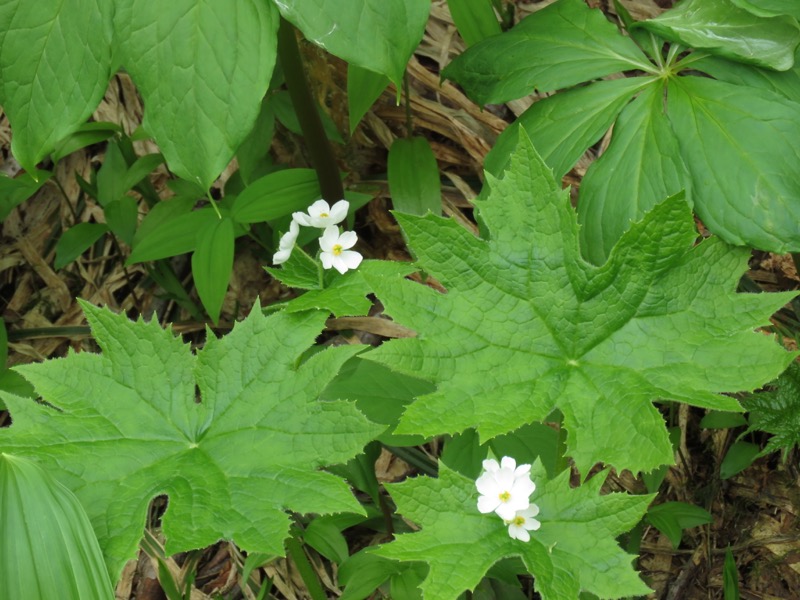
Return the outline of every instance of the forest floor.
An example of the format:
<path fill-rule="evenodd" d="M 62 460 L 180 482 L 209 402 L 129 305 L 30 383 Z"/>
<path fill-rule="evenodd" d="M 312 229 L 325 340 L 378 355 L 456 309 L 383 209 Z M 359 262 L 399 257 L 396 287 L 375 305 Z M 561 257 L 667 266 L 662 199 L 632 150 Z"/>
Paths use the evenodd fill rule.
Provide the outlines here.
<path fill-rule="evenodd" d="M 705 411 L 684 406 L 676 410 L 682 433 L 677 464 L 670 468 L 658 501 L 683 501 L 705 507 L 714 517 L 714 523 L 685 531 L 681 545 L 675 550 L 668 538 L 653 527 L 644 527 L 637 568 L 655 591 L 650 598 L 678 600 L 721 598 L 725 548 L 731 546 L 739 575 L 741 599 L 800 599 L 800 537 L 797 520 L 800 509 L 800 483 L 795 450 L 784 463 L 778 454 L 764 457 L 736 476 L 723 481 L 719 477 L 719 462 L 742 429 L 706 430 L 698 425 Z M 155 318 L 194 340 L 201 340 L 206 323 L 193 319 L 154 283 L 143 265 L 124 266 L 130 248 L 110 240 L 97 244 L 76 261 L 57 271 L 54 266 L 54 248 L 63 230 L 78 222 L 104 222 L 103 209 L 82 192 L 75 175 L 88 179 L 103 162 L 105 144 L 98 144 L 71 154 L 55 164 L 55 176 L 31 199 L 16 208 L 2 224 L 0 252 L 0 306 L 9 332 L 10 366 L 64 355 L 69 347 L 81 349 L 89 344 L 84 318 L 76 297 L 137 317 Z M 470 202 L 481 189 L 483 159 L 499 133 L 531 104 L 535 96 L 481 109 L 449 81 L 440 82 L 439 71 L 464 48 L 443 0 L 435 0 L 424 39 L 408 67 L 414 132 L 429 139 L 443 176 L 443 213 L 476 232 Z M 411 260 L 393 216 L 386 178 L 386 157 L 393 140 L 405 134 L 406 108 L 396 103 L 396 91 L 390 86 L 351 136 L 335 148 L 349 187 L 374 190 L 375 197 L 355 218 L 361 253 L 369 258 Z M 271 278 L 262 267 L 270 263 L 270 253 L 243 237 L 237 243 L 234 269 L 218 330 L 224 331 L 259 299 L 263 307 L 290 297 L 293 293 Z M 344 135 L 347 130 L 346 65 L 307 44 L 303 48 L 316 94 Z M 93 119 L 121 124 L 129 134 L 141 123 L 142 102 L 128 76 L 116 75 Z M 791 257 L 754 252 L 748 277 L 766 291 L 799 290 L 800 280 Z M 234 553 L 227 544 L 219 544 L 202 553 L 193 600 L 202 599 L 229 583 Z M 117 598 L 164 599 L 156 580 L 154 561 L 144 554 L 124 572 Z M 278 126 L 272 145 L 274 161 L 296 167 L 309 166 L 302 139 Z M 269 568 L 279 597 L 308 598 L 305 588 L 288 561 L 280 561 Z M 0 115 L 0 169 L 13 176 L 19 169 L 10 153 L 10 133 L 7 120 Z M 669 1 L 630 0 L 623 2 L 637 19 L 657 15 Z M 384 480 L 398 480 L 414 470 L 388 454 L 378 462 Z M 563 181 L 577 189 L 587 167 L 609 140 L 605 139 L 589 151 Z M 641 493 L 644 487 L 627 472 L 610 477 L 609 487 Z M 331 598 L 336 596 L 335 566 L 312 556 L 321 580 L 329 583 Z M 195 298 L 188 255 L 172 261 L 185 287 Z M 170 175 L 162 165 L 150 178 L 155 188 L 165 198 Z M 540 7 L 541 3 L 517 1 L 516 20 Z M 353 334 L 363 339 L 380 334 L 364 319 Z M 233 162 L 216 185 L 223 194 L 225 181 L 237 168 Z M 139 154 L 158 150 L 151 142 L 136 142 Z M 613 14 L 613 2 L 594 2 Z M 761 444 L 765 438 L 753 433 L 748 439 Z M 0 425 L 9 423 L 8 415 L 0 414 Z M 141 216 L 148 210 L 142 201 Z"/>

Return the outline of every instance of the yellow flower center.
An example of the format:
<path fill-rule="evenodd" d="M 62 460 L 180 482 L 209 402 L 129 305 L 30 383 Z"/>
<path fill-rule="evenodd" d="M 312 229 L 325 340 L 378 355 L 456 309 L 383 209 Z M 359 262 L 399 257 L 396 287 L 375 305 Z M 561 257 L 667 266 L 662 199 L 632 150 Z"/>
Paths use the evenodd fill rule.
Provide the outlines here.
<path fill-rule="evenodd" d="M 510 492 L 506 491 L 505 491 L 500 494 L 499 495 L 499 499 L 503 502 L 507 502 L 510 500 L 511 496 Z"/>
<path fill-rule="evenodd" d="M 324 212 L 322 214 L 321 212 L 319 216 L 322 218 L 326 218 L 329 217 L 329 214 Z"/>
<path fill-rule="evenodd" d="M 525 522 L 525 518 L 521 516 L 516 516 L 512 521 L 514 525 L 518 526 L 522 526 Z"/>
<path fill-rule="evenodd" d="M 332 249 L 332 253 L 336 256 L 340 255 L 343 251 L 343 249 L 341 245 L 337 244 L 335 245 L 334 245 Z"/>

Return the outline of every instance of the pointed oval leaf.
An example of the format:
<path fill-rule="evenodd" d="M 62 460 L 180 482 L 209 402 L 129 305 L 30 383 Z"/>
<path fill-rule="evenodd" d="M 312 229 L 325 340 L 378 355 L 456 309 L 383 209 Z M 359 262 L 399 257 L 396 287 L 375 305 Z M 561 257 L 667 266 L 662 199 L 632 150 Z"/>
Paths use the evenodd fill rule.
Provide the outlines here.
<path fill-rule="evenodd" d="M 744 245 L 780 253 L 800 250 L 800 200 L 800 121 L 796 118 L 800 111 L 800 104 L 789 101 L 769 91 L 743 87 L 701 77 L 681 77 L 670 83 L 668 116 L 680 145 L 683 156 L 691 177 L 695 211 L 708 229 L 732 244 Z"/>
<path fill-rule="evenodd" d="M 358 124 L 369 109 L 380 96 L 389 83 L 389 79 L 385 75 L 371 71 L 350 63 L 348 67 L 347 89 L 349 112 L 349 127 L 351 136 Z"/>
<path fill-rule="evenodd" d="M 349 0 L 345 2 L 338 0 L 275 0 L 283 17 L 301 30 L 304 36 L 329 52 L 348 62 L 386 76 L 400 89 L 407 62 L 422 38 L 430 9 L 430 0 Z"/>
<path fill-rule="evenodd" d="M 74 494 L 34 462 L 23 457 L 0 452 L 0 513 L 3 519 L 3 532 L 0 538 L 0 598 L 57 598 L 65 600 L 113 600 L 113 589 L 97 538 L 84 509 Z"/>
<path fill-rule="evenodd" d="M 233 266 L 235 235 L 233 221 L 229 218 L 223 218 L 209 224 L 199 232 L 195 251 L 192 256 L 192 271 L 194 282 L 200 298 L 213 323 L 217 323 L 230 278 Z"/>
<path fill-rule="evenodd" d="M 60 269 L 73 261 L 94 244 L 104 233 L 108 231 L 108 227 L 104 224 L 94 223 L 79 223 L 68 230 L 62 235 L 56 247 L 56 257 L 54 265 L 56 269 Z"/>
<path fill-rule="evenodd" d="M 135 236 L 133 247 L 132 251 L 126 263 L 131 264 L 162 259 L 190 252 L 195 249 L 197 242 L 197 233 L 212 223 L 219 220 L 212 208 L 207 207 L 202 209 L 174 214 L 168 211 L 159 211 L 158 221 L 148 221 L 148 228 L 145 234 Z M 185 199 L 185 204 L 190 208 L 194 204 L 194 200 Z"/>
<path fill-rule="evenodd" d="M 621 71 L 636 69 L 652 70 L 646 57 L 630 39 L 622 36 L 600 11 L 588 8 L 582 0 L 560 0 L 527 17 L 508 32 L 486 39 L 471 47 L 447 66 L 442 75 L 459 83 L 475 101 L 481 104 L 506 102 L 529 94 L 536 90 L 544 92 L 563 88 Z"/>
<path fill-rule="evenodd" d="M 396 210 L 409 214 L 422 215 L 428 213 L 441 214 L 441 186 L 437 161 L 427 140 L 423 137 L 414 137 L 405 139 L 401 138 L 394 141 L 390 149 L 388 159 L 388 180 L 393 205 Z"/>
<path fill-rule="evenodd" d="M 248 186 L 235 198 L 231 211 L 232 218 L 238 222 L 247 224 L 252 223 L 270 221 L 289 215 L 293 212 L 306 210 L 314 200 L 320 198 L 320 188 L 316 172 L 312 169 L 297 168 L 276 171 L 258 179 Z"/>
<path fill-rule="evenodd" d="M 794 65 L 794 55 L 800 41 L 800 27 L 795 19 L 789 16 L 759 17 L 738 7 L 730 0 L 686 0 L 655 18 L 637 24 L 668 40 L 681 43 L 692 48 L 707 50 L 715 54 L 748 63 L 785 71 Z"/>
<path fill-rule="evenodd" d="M 460 35 L 468 46 L 473 45 L 488 37 L 501 33 L 501 27 L 493 8 L 491 0 L 447 0 L 448 7 Z"/>
<path fill-rule="evenodd" d="M 89 118 L 104 94 L 111 74 L 111 41 L 112 3 L 101 0 L 45 0 L 38 2 L 23 0 L 9 0 L 0 4 L 0 102 L 13 128 L 12 154 L 27 171 L 34 171 L 36 164 L 51 152 L 59 141 L 74 131 Z"/>
<path fill-rule="evenodd" d="M 119 61 L 130 73 L 145 101 L 144 128 L 153 135 L 173 172 L 207 189 L 231 159 L 252 128 L 269 83 L 276 57 L 278 13 L 272 3 L 258 0 L 238 0 L 233 3 L 222 3 L 212 0 L 176 0 L 165 4 L 155 0 L 132 0 L 119 7 L 115 15 L 116 36 L 115 43 Z"/>

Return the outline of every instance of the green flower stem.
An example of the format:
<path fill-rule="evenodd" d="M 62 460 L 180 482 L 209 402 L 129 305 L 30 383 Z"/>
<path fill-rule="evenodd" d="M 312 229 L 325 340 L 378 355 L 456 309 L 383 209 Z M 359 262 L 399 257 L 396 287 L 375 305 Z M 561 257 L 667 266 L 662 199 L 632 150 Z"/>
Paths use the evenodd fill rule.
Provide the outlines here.
<path fill-rule="evenodd" d="M 309 88 L 299 50 L 295 28 L 281 17 L 278 35 L 278 52 L 290 96 L 295 110 L 315 169 L 318 177 L 323 198 L 331 203 L 344 198 L 344 193 L 338 168 L 329 142 L 326 136 L 318 110 Z"/>

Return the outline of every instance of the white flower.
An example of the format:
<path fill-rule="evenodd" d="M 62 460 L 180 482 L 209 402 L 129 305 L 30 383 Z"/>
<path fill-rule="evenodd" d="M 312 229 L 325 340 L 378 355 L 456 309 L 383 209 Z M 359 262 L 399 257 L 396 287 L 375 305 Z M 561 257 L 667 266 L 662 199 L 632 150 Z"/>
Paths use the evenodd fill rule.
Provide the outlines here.
<path fill-rule="evenodd" d="M 344 232 L 340 234 L 337 226 L 333 225 L 325 229 L 319 241 L 321 250 L 320 258 L 323 266 L 326 269 L 334 268 L 342 274 L 350 269 L 354 269 L 359 266 L 363 257 L 357 252 L 349 250 L 357 243 L 357 235 L 353 232 Z"/>
<path fill-rule="evenodd" d="M 293 220 L 290 225 L 289 231 L 282 236 L 279 242 L 279 249 L 273 256 L 273 264 L 278 265 L 286 262 L 289 258 L 296 242 L 299 232 L 299 224 Z"/>
<path fill-rule="evenodd" d="M 529 499 L 535 489 L 535 485 L 530 478 L 530 471 L 531 465 L 525 464 L 517 467 L 515 459 L 509 457 L 503 457 L 499 465 L 496 460 L 490 459 L 482 461 L 485 472 L 476 480 L 476 487 L 481 495 L 478 500 L 478 508 L 481 513 L 487 513 L 494 512 L 503 519 L 507 521 L 514 519 L 518 512 L 528 509 L 530 504 Z"/>
<path fill-rule="evenodd" d="M 302 212 L 297 212 L 293 213 L 293 220 L 301 225 L 320 228 L 324 229 L 332 225 L 338 224 L 346 217 L 349 207 L 349 202 L 345 200 L 340 200 L 330 207 L 327 201 L 321 199 L 314 202 L 308 209 L 307 214 Z"/>
<path fill-rule="evenodd" d="M 508 526 L 508 530 L 509 536 L 513 539 L 517 539 L 527 543 L 530 539 L 529 531 L 535 531 L 539 529 L 541 524 L 537 519 L 533 518 L 539 514 L 539 507 L 535 504 L 530 504 L 529 508 L 517 512 L 513 519 L 505 521 Z"/>

